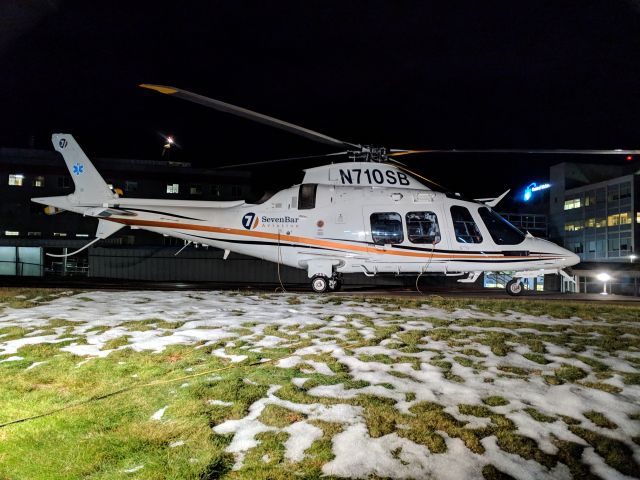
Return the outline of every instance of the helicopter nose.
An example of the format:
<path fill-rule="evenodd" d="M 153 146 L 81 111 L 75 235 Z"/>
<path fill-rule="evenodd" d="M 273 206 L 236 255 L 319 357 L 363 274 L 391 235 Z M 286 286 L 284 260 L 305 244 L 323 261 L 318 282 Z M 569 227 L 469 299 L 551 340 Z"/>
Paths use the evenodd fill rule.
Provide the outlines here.
<path fill-rule="evenodd" d="M 562 269 L 573 266 L 580 263 L 581 259 L 578 255 L 571 251 L 547 240 L 539 239 L 534 239 L 535 243 L 535 248 L 540 248 L 540 251 L 545 251 L 551 254 L 556 258 L 555 262 L 557 267 Z"/>
<path fill-rule="evenodd" d="M 566 267 L 570 267 L 580 263 L 581 259 L 578 255 L 568 250 L 564 249 L 563 256 L 566 258 L 562 261 Z"/>
<path fill-rule="evenodd" d="M 581 262 L 581 260 L 579 256 L 573 252 L 557 245 L 555 245 L 556 254 L 561 258 L 557 259 L 561 266 L 561 268 L 565 268 L 573 266 Z"/>

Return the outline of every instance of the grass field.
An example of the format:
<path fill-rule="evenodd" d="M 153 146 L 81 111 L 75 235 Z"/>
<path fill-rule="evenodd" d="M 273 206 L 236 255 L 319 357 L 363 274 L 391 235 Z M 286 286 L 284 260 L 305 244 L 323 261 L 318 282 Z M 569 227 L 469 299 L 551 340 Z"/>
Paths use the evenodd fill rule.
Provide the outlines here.
<path fill-rule="evenodd" d="M 0 479 L 148 479 L 423 478 L 536 479 L 640 477 L 640 309 L 635 307 L 536 301 L 425 298 L 412 300 L 283 294 L 255 294 L 231 292 L 76 292 L 0 289 L 0 449 Z M 58 412 L 18 423 L 12 421 L 62 409 Z"/>

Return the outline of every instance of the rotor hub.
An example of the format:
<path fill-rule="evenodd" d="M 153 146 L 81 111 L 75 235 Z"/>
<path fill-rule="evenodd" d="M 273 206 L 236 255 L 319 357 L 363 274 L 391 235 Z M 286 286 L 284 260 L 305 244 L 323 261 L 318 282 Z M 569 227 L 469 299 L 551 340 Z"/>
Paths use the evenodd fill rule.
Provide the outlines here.
<path fill-rule="evenodd" d="M 348 152 L 349 158 L 354 161 L 363 162 L 376 162 L 380 163 L 386 161 L 387 157 L 387 152 L 386 148 L 382 147 L 366 146 L 362 146 L 360 150 L 354 150 Z"/>

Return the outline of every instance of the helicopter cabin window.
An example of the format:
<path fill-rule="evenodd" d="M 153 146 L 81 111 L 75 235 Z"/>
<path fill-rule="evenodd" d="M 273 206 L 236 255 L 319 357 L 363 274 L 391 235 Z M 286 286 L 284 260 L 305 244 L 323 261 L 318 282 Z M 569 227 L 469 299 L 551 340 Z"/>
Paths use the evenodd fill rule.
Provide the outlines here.
<path fill-rule="evenodd" d="M 494 242 L 499 245 L 515 245 L 521 243 L 525 238 L 525 234 L 498 214 L 486 207 L 480 207 L 478 211 Z"/>
<path fill-rule="evenodd" d="M 411 243 L 424 244 L 434 244 L 440 242 L 441 238 L 439 227 L 436 214 L 432 212 L 408 212 L 406 216 L 407 232 L 408 238 Z"/>
<path fill-rule="evenodd" d="M 370 217 L 372 238 L 374 243 L 382 245 L 387 244 L 395 244 L 402 243 L 404 239 L 404 235 L 401 216 L 397 213 L 391 212 L 384 212 L 380 213 L 372 213 Z"/>
<path fill-rule="evenodd" d="M 456 240 L 460 243 L 482 243 L 482 237 L 480 232 L 468 209 L 461 206 L 453 205 L 450 210 L 451 212 Z"/>
<path fill-rule="evenodd" d="M 302 210 L 307 209 L 311 209 L 315 208 L 316 198 L 317 184 L 303 184 L 299 186 L 298 209 Z"/>

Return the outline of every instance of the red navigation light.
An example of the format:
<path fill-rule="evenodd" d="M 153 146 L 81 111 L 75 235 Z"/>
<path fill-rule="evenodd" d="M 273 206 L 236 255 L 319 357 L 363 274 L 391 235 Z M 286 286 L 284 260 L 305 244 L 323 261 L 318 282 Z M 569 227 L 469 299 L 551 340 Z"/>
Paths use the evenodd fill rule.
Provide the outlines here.
<path fill-rule="evenodd" d="M 627 155 L 626 157 L 626 161 L 629 162 L 633 160 L 633 156 L 631 155 Z"/>

